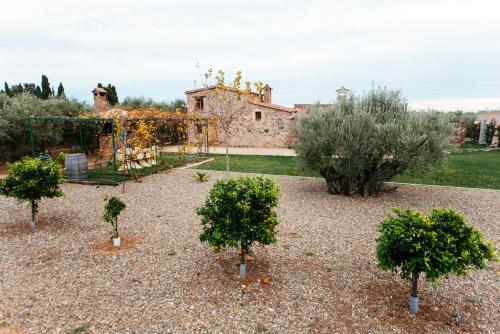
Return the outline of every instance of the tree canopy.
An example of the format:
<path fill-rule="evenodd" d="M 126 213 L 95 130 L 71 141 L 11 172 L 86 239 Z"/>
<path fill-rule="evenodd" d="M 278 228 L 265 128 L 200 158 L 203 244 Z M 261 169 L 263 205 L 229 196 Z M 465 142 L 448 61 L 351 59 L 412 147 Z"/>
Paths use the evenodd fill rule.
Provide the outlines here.
<path fill-rule="evenodd" d="M 330 193 L 349 195 L 356 193 L 363 195 L 371 195 L 381 190 L 385 181 L 408 170 L 417 171 L 428 170 L 440 162 L 448 145 L 450 136 L 454 133 L 455 129 L 449 118 L 442 114 L 434 112 L 413 112 L 409 110 L 406 100 L 402 98 L 401 92 L 379 87 L 360 97 L 351 95 L 337 102 L 333 107 L 325 110 L 318 105 L 310 108 L 304 116 L 298 118 L 295 126 L 296 140 L 294 147 L 305 163 L 307 167 L 318 171 L 325 178 Z"/>

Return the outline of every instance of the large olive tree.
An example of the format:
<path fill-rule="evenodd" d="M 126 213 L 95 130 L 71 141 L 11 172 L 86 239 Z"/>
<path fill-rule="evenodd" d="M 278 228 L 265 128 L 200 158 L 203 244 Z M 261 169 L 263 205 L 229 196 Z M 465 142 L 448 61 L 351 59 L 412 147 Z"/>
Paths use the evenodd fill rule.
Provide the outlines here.
<path fill-rule="evenodd" d="M 360 97 L 351 95 L 341 100 L 331 108 L 326 110 L 319 107 L 311 107 L 307 113 L 298 119 L 295 125 L 296 140 L 293 147 L 303 159 L 307 167 L 318 171 L 325 178 L 330 193 L 349 195 L 356 193 L 363 195 L 371 195 L 381 190 L 384 182 L 407 170 L 420 171 L 432 168 L 442 158 L 450 137 L 455 130 L 448 116 L 434 112 L 414 112 L 409 110 L 408 103 L 402 97 L 400 92 L 379 87 Z"/>

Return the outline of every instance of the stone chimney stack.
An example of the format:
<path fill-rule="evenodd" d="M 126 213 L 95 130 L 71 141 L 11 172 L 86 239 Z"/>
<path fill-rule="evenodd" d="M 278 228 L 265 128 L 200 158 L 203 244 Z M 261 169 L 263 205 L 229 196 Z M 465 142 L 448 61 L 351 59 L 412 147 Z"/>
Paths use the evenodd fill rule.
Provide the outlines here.
<path fill-rule="evenodd" d="M 272 88 L 268 85 L 270 84 L 266 84 L 263 88 L 263 102 L 268 103 L 272 103 Z"/>
<path fill-rule="evenodd" d="M 338 102 L 342 100 L 343 99 L 345 99 L 347 95 L 347 94 L 351 91 L 343 86 L 336 90 L 337 96 L 337 100 Z"/>
<path fill-rule="evenodd" d="M 108 111 L 109 107 L 107 100 L 107 93 L 105 89 L 101 88 L 97 87 L 99 88 L 95 88 L 92 92 L 94 96 L 94 108 L 96 113 L 99 114 L 103 113 L 107 111 Z"/>

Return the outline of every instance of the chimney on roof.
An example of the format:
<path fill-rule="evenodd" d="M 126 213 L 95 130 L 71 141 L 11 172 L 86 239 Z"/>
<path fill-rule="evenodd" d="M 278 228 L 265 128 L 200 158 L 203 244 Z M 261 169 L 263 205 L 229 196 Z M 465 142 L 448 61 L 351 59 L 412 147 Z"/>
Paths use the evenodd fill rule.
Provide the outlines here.
<path fill-rule="evenodd" d="M 266 84 L 263 88 L 263 102 L 268 103 L 272 103 L 272 88 L 266 82 Z"/>
<path fill-rule="evenodd" d="M 337 101 L 340 101 L 341 99 L 345 99 L 345 98 L 350 91 L 350 90 L 346 88 L 343 86 L 340 87 L 340 88 L 336 90 L 337 96 Z"/>
<path fill-rule="evenodd" d="M 92 92 L 94 96 L 94 109 L 97 114 L 103 113 L 107 111 L 108 111 L 109 108 L 107 100 L 107 93 L 105 89 L 104 88 L 96 87 Z"/>

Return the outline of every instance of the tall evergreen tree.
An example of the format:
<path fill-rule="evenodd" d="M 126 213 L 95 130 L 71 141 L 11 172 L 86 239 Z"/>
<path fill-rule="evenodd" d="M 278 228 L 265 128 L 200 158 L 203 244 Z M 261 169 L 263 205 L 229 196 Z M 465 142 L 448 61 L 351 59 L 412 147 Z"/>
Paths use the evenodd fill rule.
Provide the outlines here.
<path fill-rule="evenodd" d="M 46 75 L 42 75 L 41 84 L 41 95 L 40 97 L 45 100 L 48 99 L 51 94 L 51 89 L 49 81 Z"/>
<path fill-rule="evenodd" d="M 116 87 L 113 85 L 108 84 L 107 90 L 108 102 L 113 106 L 119 102 L 116 90 Z"/>
<path fill-rule="evenodd" d="M 60 83 L 57 90 L 57 96 L 58 98 L 63 97 L 63 98 L 65 97 L 64 88 L 62 82 L 60 82 Z"/>
<path fill-rule="evenodd" d="M 24 83 L 23 86 L 23 91 L 32 94 L 34 94 L 35 88 L 36 90 L 36 85 L 33 83 Z"/>
<path fill-rule="evenodd" d="M 9 96 L 10 98 L 12 95 L 12 93 L 10 88 L 7 82 L 5 82 L 4 85 L 4 90 L 5 94 Z"/>
<path fill-rule="evenodd" d="M 37 85 L 34 90 L 33 93 L 36 97 L 40 98 L 41 96 L 41 91 L 40 86 Z"/>

